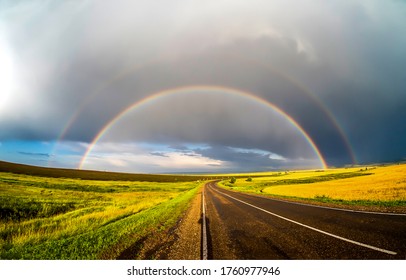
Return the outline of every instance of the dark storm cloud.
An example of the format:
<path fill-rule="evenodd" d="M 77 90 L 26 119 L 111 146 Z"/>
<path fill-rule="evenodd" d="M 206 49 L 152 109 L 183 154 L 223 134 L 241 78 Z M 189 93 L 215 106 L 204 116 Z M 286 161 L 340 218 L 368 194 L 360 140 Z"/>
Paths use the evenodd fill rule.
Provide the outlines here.
<path fill-rule="evenodd" d="M 186 145 L 178 144 L 172 144 L 167 147 L 174 150 L 183 151 L 189 151 L 189 149 Z"/>
<path fill-rule="evenodd" d="M 26 152 L 21 151 L 17 153 L 19 153 L 19 154 L 31 156 L 36 156 L 49 158 L 51 156 L 47 153 L 42 153 Z"/>
<path fill-rule="evenodd" d="M 146 104 L 127 114 L 109 129 L 101 140 L 119 142 L 132 140 L 141 142 L 170 143 L 205 143 L 211 145 L 217 145 L 237 147 L 252 149 L 257 148 L 280 154 L 287 157 L 308 157 L 314 156 L 314 152 L 302 134 L 284 115 L 280 114 L 264 104 L 246 97 L 236 96 L 232 94 L 225 94 L 220 91 L 209 92 L 202 91 L 173 94 Z M 184 147 L 175 145 L 178 150 Z"/>
<path fill-rule="evenodd" d="M 150 155 L 162 157 L 168 157 L 165 153 L 161 152 L 150 152 Z"/>
<path fill-rule="evenodd" d="M 406 156 L 406 126 L 404 122 L 406 115 L 406 36 L 403 29 L 406 24 L 406 3 L 398 1 L 300 1 L 249 1 L 206 1 L 202 3 L 186 1 L 135 1 L 41 2 L 23 1 L 2 3 L 0 11 L 0 42 L 6 41 L 13 58 L 17 84 L 0 113 L 0 140 L 20 139 L 31 140 L 55 140 L 76 113 L 77 117 L 67 131 L 65 140 L 90 142 L 108 121 L 129 105 L 153 93 L 164 89 L 193 84 L 215 84 L 241 89 L 255 94 L 275 104 L 295 119 L 313 139 L 330 165 L 351 163 L 350 149 L 345 141 L 347 137 L 359 161 L 364 162 L 399 159 Z M 117 140 L 135 139 L 157 143 L 165 143 L 174 149 L 188 151 L 182 143 L 207 144 L 211 149 L 201 151 L 205 156 L 237 162 L 245 162 L 251 167 L 276 165 L 266 155 L 242 153 L 227 147 L 263 150 L 291 158 L 308 157 L 312 153 L 304 141 L 300 142 L 297 137 L 286 137 L 292 131 L 268 118 L 263 120 L 266 113 L 255 115 L 253 109 L 242 117 L 236 112 L 245 110 L 241 104 L 234 110 L 221 107 L 214 98 L 214 104 L 200 98 L 196 104 L 189 100 L 182 103 L 170 101 L 141 114 L 142 120 L 128 121 L 121 129 L 116 128 Z M 330 111 L 345 133 L 344 137 L 326 111 Z"/>
<path fill-rule="evenodd" d="M 262 168 L 262 170 L 268 170 L 281 167 L 281 161 L 270 160 L 268 152 L 260 153 L 252 151 L 244 151 L 246 152 L 237 151 L 229 147 L 215 146 L 208 149 L 201 149 L 196 151 L 206 157 L 233 163 L 232 169 L 242 171 L 249 171 L 258 170 L 258 167 Z M 279 165 L 275 165 L 276 162 Z"/>

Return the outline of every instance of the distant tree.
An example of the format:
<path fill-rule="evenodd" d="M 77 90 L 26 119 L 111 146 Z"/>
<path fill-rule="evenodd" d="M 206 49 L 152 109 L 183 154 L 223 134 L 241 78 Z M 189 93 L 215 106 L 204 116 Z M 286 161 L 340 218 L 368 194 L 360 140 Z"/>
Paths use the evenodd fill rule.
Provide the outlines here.
<path fill-rule="evenodd" d="M 245 180 L 248 182 L 252 182 L 252 178 L 250 177 L 249 177 Z"/>
<path fill-rule="evenodd" d="M 234 177 L 233 176 L 230 180 L 230 183 L 233 184 L 236 182 L 236 178 Z"/>

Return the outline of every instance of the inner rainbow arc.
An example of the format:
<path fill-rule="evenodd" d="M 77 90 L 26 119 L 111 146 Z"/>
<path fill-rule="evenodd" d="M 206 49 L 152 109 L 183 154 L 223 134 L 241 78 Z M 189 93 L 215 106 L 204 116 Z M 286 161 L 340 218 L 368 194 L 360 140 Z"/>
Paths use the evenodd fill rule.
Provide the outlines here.
<path fill-rule="evenodd" d="M 177 87 L 157 92 L 134 103 L 124 109 L 113 118 L 96 134 L 80 161 L 77 169 L 83 169 L 86 160 L 96 144 L 105 133 L 120 119 L 129 112 L 142 105 L 165 96 L 166 96 L 183 92 L 202 91 L 219 91 L 233 95 L 245 97 L 266 105 L 287 119 L 294 127 L 298 129 L 316 154 L 321 164 L 323 169 L 328 169 L 328 166 L 320 151 L 312 139 L 304 129 L 289 115 L 281 109 L 272 103 L 262 98 L 250 93 L 237 89 L 228 87 L 208 85 L 195 85 L 193 86 Z"/>

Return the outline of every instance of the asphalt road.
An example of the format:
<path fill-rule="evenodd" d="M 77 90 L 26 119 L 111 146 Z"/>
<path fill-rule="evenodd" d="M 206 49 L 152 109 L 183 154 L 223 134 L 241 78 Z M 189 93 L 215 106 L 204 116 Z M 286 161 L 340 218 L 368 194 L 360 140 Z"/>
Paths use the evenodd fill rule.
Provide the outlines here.
<path fill-rule="evenodd" d="M 206 184 L 203 192 L 207 239 L 207 259 L 214 259 L 311 259 L 315 260 L 330 259 L 375 259 L 379 260 L 390 259 L 406 259 L 406 215 L 374 214 L 362 212 L 353 212 L 280 201 L 252 195 L 238 193 L 219 188 L 214 181 Z"/>

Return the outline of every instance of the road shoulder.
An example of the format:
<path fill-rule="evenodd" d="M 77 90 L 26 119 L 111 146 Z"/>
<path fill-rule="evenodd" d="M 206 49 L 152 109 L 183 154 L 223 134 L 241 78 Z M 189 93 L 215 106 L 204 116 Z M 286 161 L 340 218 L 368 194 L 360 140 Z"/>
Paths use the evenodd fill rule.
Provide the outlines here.
<path fill-rule="evenodd" d="M 162 232 L 153 232 L 144 240 L 139 244 L 139 248 L 137 254 L 134 258 L 142 260 L 154 259 L 161 260 L 199 260 L 201 256 L 201 250 L 200 246 L 201 242 L 201 211 L 202 207 L 201 200 L 201 190 L 199 190 L 196 195 L 191 201 L 189 207 L 180 218 L 174 227 Z"/>

